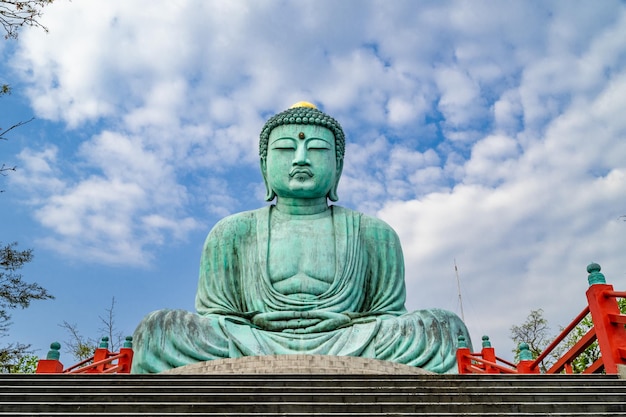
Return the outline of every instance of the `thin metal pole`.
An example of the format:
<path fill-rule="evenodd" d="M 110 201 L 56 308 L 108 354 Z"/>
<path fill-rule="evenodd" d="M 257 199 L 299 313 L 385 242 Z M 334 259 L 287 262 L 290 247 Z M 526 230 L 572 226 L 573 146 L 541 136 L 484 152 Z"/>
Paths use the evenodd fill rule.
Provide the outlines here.
<path fill-rule="evenodd" d="M 461 290 L 460 284 L 460 280 L 459 276 L 458 269 L 456 262 L 456 259 L 454 259 L 454 265 L 457 283 L 458 292 L 459 304 L 460 304 L 461 316 L 462 320 L 465 321 L 463 306 Z"/>

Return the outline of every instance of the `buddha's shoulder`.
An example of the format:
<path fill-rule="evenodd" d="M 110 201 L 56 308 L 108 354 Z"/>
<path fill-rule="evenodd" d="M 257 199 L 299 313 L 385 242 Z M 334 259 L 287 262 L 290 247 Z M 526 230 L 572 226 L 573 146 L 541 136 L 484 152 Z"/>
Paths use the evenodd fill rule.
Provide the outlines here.
<path fill-rule="evenodd" d="M 348 216 L 355 216 L 359 218 L 360 226 L 359 228 L 361 232 L 367 236 L 382 236 L 387 235 L 393 239 L 397 239 L 397 235 L 394 229 L 384 221 L 380 219 L 363 213 L 339 206 L 335 206 L 335 211 Z"/>
<path fill-rule="evenodd" d="M 211 231 L 209 237 L 217 235 L 225 236 L 242 235 L 247 235 L 251 231 L 256 229 L 256 223 L 258 218 L 263 215 L 266 215 L 268 208 L 264 206 L 264 208 L 236 213 L 223 218 L 217 222 Z"/>

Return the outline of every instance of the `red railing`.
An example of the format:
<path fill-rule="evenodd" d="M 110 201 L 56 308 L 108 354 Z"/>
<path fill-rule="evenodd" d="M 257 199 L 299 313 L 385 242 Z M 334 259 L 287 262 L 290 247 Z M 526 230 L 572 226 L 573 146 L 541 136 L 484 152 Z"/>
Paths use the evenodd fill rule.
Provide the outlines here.
<path fill-rule="evenodd" d="M 462 336 L 460 336 L 457 354 L 458 369 L 460 374 L 477 373 L 540 373 L 540 366 L 582 321 L 590 314 L 594 326 L 589 331 L 564 353 L 544 372 L 549 374 L 562 373 L 573 373 L 573 363 L 596 339 L 600 350 L 600 357 L 585 369 L 582 373 L 594 373 L 603 371 L 608 374 L 618 374 L 618 365 L 626 365 L 626 315 L 621 314 L 618 303 L 616 298 L 626 298 L 626 292 L 614 291 L 612 285 L 606 284 L 604 275 L 600 272 L 601 268 L 598 264 L 592 263 L 586 268 L 589 274 L 588 279 L 590 286 L 586 293 L 588 304 L 581 312 L 534 361 L 526 343 L 520 344 L 520 362 L 516 365 L 497 357 L 487 337 L 483 337 L 483 347 L 480 353 L 472 353 L 468 347 Z"/>
<path fill-rule="evenodd" d="M 63 369 L 63 364 L 59 361 L 60 355 L 60 344 L 57 342 L 52 343 L 46 359 L 39 360 L 36 372 L 37 374 L 50 373 L 76 374 L 78 373 L 101 374 L 114 374 L 112 373 L 125 374 L 130 373 L 133 355 L 132 344 L 132 337 L 127 337 L 124 345 L 118 353 L 109 351 L 108 348 L 108 338 L 104 337 L 99 347 L 95 349 L 94 355 L 70 367 Z"/>
<path fill-rule="evenodd" d="M 516 369 L 516 365 L 506 360 L 496 356 L 495 350 L 491 345 L 488 336 L 483 336 L 482 341 L 482 349 L 480 353 L 472 353 L 466 343 L 464 336 L 459 336 L 459 346 L 457 350 L 457 358 L 459 373 L 464 374 L 472 373 L 473 374 L 488 374 L 511 373 L 517 373 Z"/>

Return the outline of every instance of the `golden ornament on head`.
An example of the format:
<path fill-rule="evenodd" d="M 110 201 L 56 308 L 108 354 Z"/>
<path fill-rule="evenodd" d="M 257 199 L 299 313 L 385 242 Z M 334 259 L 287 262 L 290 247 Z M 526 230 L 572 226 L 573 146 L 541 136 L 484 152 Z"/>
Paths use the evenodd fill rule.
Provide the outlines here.
<path fill-rule="evenodd" d="M 317 107 L 313 104 L 309 102 L 304 101 L 300 101 L 292 105 L 290 108 L 306 107 L 309 108 L 317 109 Z"/>

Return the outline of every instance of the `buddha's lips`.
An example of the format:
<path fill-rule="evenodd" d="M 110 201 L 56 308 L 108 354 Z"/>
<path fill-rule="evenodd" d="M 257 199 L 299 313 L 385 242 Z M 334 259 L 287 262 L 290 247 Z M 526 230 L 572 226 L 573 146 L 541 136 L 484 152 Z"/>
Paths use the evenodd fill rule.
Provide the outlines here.
<path fill-rule="evenodd" d="M 313 177 L 313 173 L 310 169 L 306 168 L 298 167 L 292 169 L 289 174 L 290 177 L 294 177 L 296 175 L 301 174 L 305 174 L 309 176 L 309 177 Z"/>

